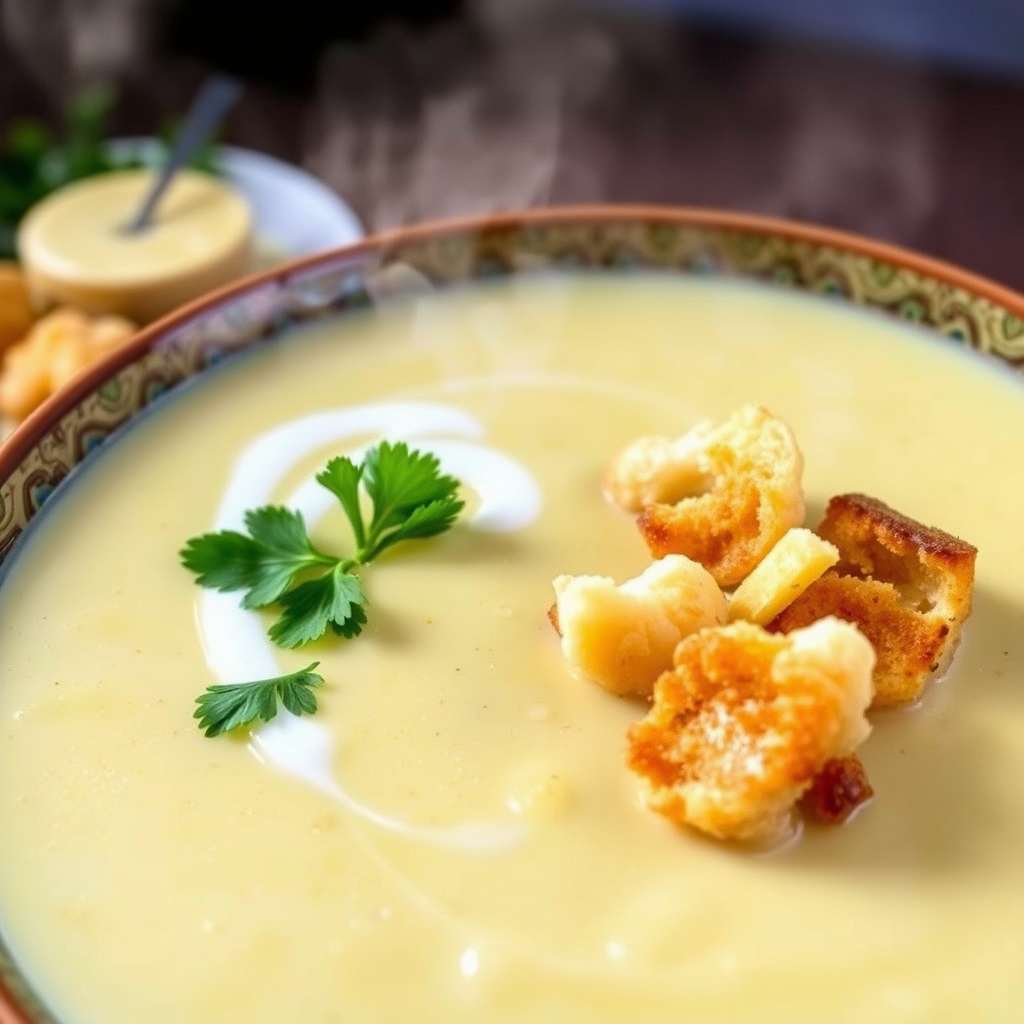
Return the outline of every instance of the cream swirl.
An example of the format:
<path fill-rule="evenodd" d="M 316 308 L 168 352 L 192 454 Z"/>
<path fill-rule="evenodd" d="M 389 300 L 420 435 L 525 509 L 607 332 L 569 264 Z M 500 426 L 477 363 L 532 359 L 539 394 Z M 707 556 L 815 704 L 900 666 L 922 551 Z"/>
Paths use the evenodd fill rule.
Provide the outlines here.
<path fill-rule="evenodd" d="M 285 423 L 255 438 L 241 453 L 231 475 L 214 524 L 216 530 L 243 529 L 245 510 L 268 503 L 279 481 L 297 461 L 325 444 L 338 443 L 345 453 L 359 459 L 366 446 L 345 448 L 346 439 L 376 435 L 379 440 L 406 441 L 437 456 L 443 469 L 476 491 L 480 503 L 466 524 L 473 529 L 492 532 L 510 532 L 524 528 L 536 519 L 541 509 L 541 492 L 532 475 L 516 460 L 482 443 L 483 427 L 475 417 L 451 406 L 422 402 L 385 402 L 316 412 Z M 449 828 L 423 828 L 387 817 L 353 799 L 338 782 L 332 770 L 333 738 L 325 727 L 311 718 L 298 718 L 282 709 L 275 720 L 251 732 L 250 749 L 258 759 L 340 801 L 352 812 L 381 827 L 432 842 L 476 848 L 504 845 L 517 839 L 520 829 L 487 822 L 469 822 Z M 218 682 L 231 683 L 273 677 L 281 671 L 259 614 L 241 608 L 236 594 L 202 591 L 197 606 L 197 625 L 207 663 Z M 337 501 L 310 476 L 299 485 L 283 504 L 301 513 L 312 527 Z"/>

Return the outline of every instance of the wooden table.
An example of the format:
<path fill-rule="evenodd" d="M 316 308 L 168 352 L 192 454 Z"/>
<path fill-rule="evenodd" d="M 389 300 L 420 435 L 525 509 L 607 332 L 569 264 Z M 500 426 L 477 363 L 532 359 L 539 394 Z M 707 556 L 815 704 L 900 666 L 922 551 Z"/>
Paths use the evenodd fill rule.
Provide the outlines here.
<path fill-rule="evenodd" d="M 622 43 L 614 36 L 551 37 L 499 65 L 483 59 L 456 31 L 431 39 L 426 56 L 415 39 L 340 54 L 312 94 L 283 95 L 253 84 L 227 126 L 225 139 L 308 165 L 351 199 L 373 228 L 438 215 L 540 203 L 618 201 L 721 206 L 800 218 L 870 234 L 929 252 L 1024 290 L 1024 84 L 914 66 L 905 60 L 667 24 Z M 120 133 L 146 132 L 169 114 L 178 113 L 198 80 L 201 69 L 174 62 L 147 68 L 128 81 L 113 127 Z M 0 37 L 0 127 L 19 114 L 55 116 L 59 98 L 33 79 Z"/>

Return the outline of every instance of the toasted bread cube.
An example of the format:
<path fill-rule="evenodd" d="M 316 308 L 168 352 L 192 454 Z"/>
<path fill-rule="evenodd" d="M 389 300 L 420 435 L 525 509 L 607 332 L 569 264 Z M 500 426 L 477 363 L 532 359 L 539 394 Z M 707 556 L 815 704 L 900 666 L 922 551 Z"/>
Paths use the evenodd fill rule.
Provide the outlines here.
<path fill-rule="evenodd" d="M 677 824 L 690 826 L 722 839 L 765 841 L 783 838 L 795 805 L 829 761 L 851 755 L 871 731 L 864 714 L 871 701 L 874 655 L 870 643 L 853 625 L 831 617 L 782 638 L 746 621 L 706 629 L 683 640 L 674 652 L 674 668 L 657 679 L 651 712 L 629 731 L 628 766 L 641 778 L 641 795 L 650 808 Z"/>
<path fill-rule="evenodd" d="M 596 576 L 561 576 L 555 579 L 556 607 L 548 615 L 561 637 L 562 651 L 574 674 L 593 682 L 618 695 L 649 696 L 660 673 L 671 666 L 674 649 L 683 637 L 706 626 L 726 622 L 726 599 L 710 574 L 698 563 L 677 554 L 654 562 L 639 576 L 617 586 L 612 578 Z"/>
<path fill-rule="evenodd" d="M 838 548 L 839 562 L 777 616 L 768 628 L 782 632 L 803 627 L 825 616 L 836 616 L 854 624 L 868 637 L 876 651 L 874 707 L 909 704 L 920 697 L 929 679 L 944 670 L 956 649 L 962 626 L 971 613 L 976 553 L 974 546 L 941 530 L 917 522 L 876 499 L 857 493 L 832 498 L 818 533 Z"/>
<path fill-rule="evenodd" d="M 722 588 L 735 585 L 748 575 L 789 528 L 803 523 L 804 507 L 801 480 L 804 460 L 788 425 L 763 407 L 745 404 L 720 423 L 702 422 L 678 440 L 642 438 L 615 459 L 606 478 L 606 494 L 629 511 L 641 510 L 637 524 L 654 558 L 677 552 L 704 564 Z"/>

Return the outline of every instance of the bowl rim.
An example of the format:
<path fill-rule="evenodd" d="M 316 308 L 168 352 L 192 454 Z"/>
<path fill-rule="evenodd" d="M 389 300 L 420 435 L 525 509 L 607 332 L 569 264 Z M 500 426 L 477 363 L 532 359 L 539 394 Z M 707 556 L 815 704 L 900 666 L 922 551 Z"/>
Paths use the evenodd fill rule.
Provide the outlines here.
<path fill-rule="evenodd" d="M 437 219 L 370 234 L 350 244 L 324 249 L 248 275 L 196 298 L 142 328 L 127 344 L 111 352 L 41 404 L 0 441 L 0 483 L 19 465 L 46 433 L 103 382 L 147 353 L 161 338 L 180 329 L 210 310 L 236 297 L 307 273 L 322 265 L 457 234 L 497 232 L 531 227 L 642 222 L 779 237 L 891 264 L 1000 305 L 1024 321 L 1024 294 L 985 276 L 904 246 L 848 231 L 797 220 L 711 207 L 603 203 L 543 207 L 497 213 Z"/>

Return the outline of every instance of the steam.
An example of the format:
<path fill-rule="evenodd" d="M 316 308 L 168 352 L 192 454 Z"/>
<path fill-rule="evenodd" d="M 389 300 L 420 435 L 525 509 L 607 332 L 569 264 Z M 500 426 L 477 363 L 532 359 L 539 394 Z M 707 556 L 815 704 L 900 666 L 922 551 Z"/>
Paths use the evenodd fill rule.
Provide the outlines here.
<path fill-rule="evenodd" d="M 352 201 L 375 230 L 452 214 L 479 214 L 560 202 L 657 201 L 749 209 L 912 242 L 936 211 L 936 95 L 927 79 L 915 71 L 880 67 L 876 76 L 865 74 L 866 63 L 793 52 L 783 44 L 764 43 L 734 63 L 726 77 L 711 72 L 699 41 L 645 18 L 607 20 L 579 5 L 542 0 L 475 0 L 466 21 L 480 33 L 482 46 L 463 24 L 411 39 L 396 31 L 380 33 L 368 50 L 334 49 L 325 62 L 304 158 L 307 166 Z M 736 120 L 757 134 L 752 138 L 737 131 Z"/>
<path fill-rule="evenodd" d="M 781 162 L 773 169 L 767 169 L 766 182 L 751 195 L 750 207 L 763 212 L 855 230 L 865 234 L 902 240 L 913 239 L 935 211 L 937 201 L 936 98 L 926 80 L 912 69 L 899 72 L 884 67 L 869 81 L 861 66 L 854 79 L 842 63 L 832 69 L 819 62 L 813 75 L 814 90 L 807 90 L 808 71 L 796 77 L 786 67 L 783 53 L 767 53 L 752 72 L 750 86 L 776 105 L 784 120 Z"/>
<path fill-rule="evenodd" d="M 487 213 L 549 203 L 557 181 L 565 192 L 565 126 L 591 117 L 621 71 L 620 51 L 613 34 L 565 6 L 532 0 L 480 0 L 470 6 L 468 21 L 411 38 L 393 29 L 380 32 L 367 49 L 335 48 L 323 63 L 316 113 L 308 136 L 307 167 L 342 193 L 350 197 L 373 228 L 384 229 L 427 218 Z M 602 199 L 600 181 L 581 175 L 569 183 L 580 199 Z M 447 69 L 459 67 L 459 77 L 452 79 Z"/>
<path fill-rule="evenodd" d="M 336 44 L 323 59 L 301 138 L 300 162 L 352 202 L 372 230 L 433 218 L 513 210 L 557 202 L 656 201 L 748 209 L 913 241 L 936 212 L 936 93 L 924 75 L 883 68 L 876 78 L 865 73 L 865 64 L 793 52 L 782 44 L 761 43 L 719 71 L 711 66 L 717 55 L 658 19 L 602 15 L 592 0 L 465 0 L 462 18 L 415 33 L 385 22 L 367 44 Z M 95 80 L 138 77 L 151 61 L 150 31 L 170 0 L 0 0 L 0 16 L 9 39 L 57 100 Z M 248 122 L 248 140 L 275 145 L 264 133 L 281 127 L 273 118 L 268 125 Z M 148 89 L 168 96 L 162 75 L 146 74 Z"/>
<path fill-rule="evenodd" d="M 25 66 L 36 74 L 41 85 L 48 89 L 56 100 L 63 100 L 73 89 L 114 77 L 138 68 L 148 47 L 148 33 L 164 0 L 4 0 L 0 7 L 3 28 L 15 50 L 26 56 Z"/>

